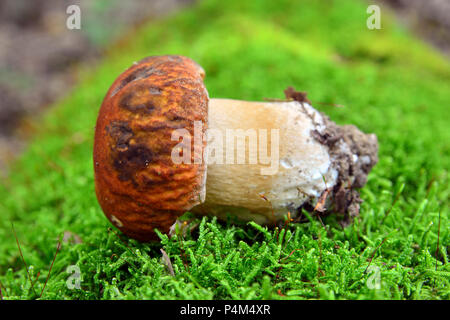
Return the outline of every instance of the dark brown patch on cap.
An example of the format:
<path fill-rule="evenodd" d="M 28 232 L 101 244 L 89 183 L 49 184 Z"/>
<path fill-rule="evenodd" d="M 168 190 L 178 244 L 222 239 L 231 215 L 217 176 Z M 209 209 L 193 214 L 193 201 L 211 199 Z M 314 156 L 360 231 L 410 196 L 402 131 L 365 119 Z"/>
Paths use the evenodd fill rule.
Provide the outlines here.
<path fill-rule="evenodd" d="M 132 71 L 125 79 L 121 80 L 119 84 L 115 86 L 110 95 L 112 97 L 120 90 L 125 87 L 125 86 L 131 82 L 142 79 L 147 78 L 151 75 L 154 74 L 160 75 L 164 75 L 163 71 L 160 70 L 152 66 L 143 66 Z"/>
<path fill-rule="evenodd" d="M 113 144 L 112 148 L 117 148 L 121 149 L 127 147 L 129 141 L 133 135 L 133 133 L 127 122 L 123 121 L 113 121 L 108 125 L 106 126 L 106 130 L 107 132 L 113 140 Z"/>
<path fill-rule="evenodd" d="M 136 184 L 133 178 L 134 174 L 139 171 L 143 169 L 151 163 L 154 157 L 153 152 L 143 144 L 135 145 L 127 146 L 126 148 L 119 150 L 114 154 L 112 159 L 114 168 L 118 172 L 118 176 L 121 181 L 133 180 L 134 184 Z"/>
<path fill-rule="evenodd" d="M 139 102 L 135 102 L 133 101 L 135 97 L 136 93 L 134 92 L 130 92 L 121 97 L 119 104 L 120 107 L 134 113 L 143 114 L 149 114 L 157 107 L 155 101 L 149 97 L 146 97 L 145 101 Z"/>

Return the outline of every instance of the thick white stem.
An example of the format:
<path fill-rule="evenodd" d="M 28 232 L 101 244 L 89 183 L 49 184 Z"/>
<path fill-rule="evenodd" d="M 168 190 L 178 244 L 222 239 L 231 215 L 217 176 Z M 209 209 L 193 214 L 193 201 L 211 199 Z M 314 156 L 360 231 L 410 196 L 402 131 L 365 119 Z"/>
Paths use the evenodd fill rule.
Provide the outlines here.
<path fill-rule="evenodd" d="M 326 189 L 335 186 L 338 176 L 338 171 L 334 166 L 327 146 L 319 142 L 313 137 L 312 132 L 324 133 L 325 125 L 322 115 L 308 104 L 294 101 L 286 102 L 252 102 L 224 99 L 211 99 L 209 103 L 208 160 L 206 191 L 206 200 L 202 205 L 195 207 L 192 211 L 199 214 L 214 215 L 224 219 L 228 212 L 242 220 L 252 220 L 261 224 L 269 224 L 281 219 L 289 212 L 294 215 L 297 209 L 306 201 L 318 198 Z M 242 160 L 242 155 L 245 155 L 245 163 L 237 163 Z"/>

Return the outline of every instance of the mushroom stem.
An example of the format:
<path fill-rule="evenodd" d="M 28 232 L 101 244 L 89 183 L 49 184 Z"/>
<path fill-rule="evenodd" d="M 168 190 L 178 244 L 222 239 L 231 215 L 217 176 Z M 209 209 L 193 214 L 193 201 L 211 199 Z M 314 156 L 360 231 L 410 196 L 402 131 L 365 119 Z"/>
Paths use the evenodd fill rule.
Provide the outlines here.
<path fill-rule="evenodd" d="M 292 101 L 280 102 L 251 102 L 227 99 L 209 99 L 207 164 L 206 197 L 204 203 L 195 207 L 190 211 L 202 215 L 215 215 L 224 220 L 229 213 L 244 221 L 254 221 L 260 224 L 273 224 L 282 219 L 289 212 L 294 218 L 301 208 L 313 208 L 321 213 L 330 208 L 347 216 L 358 215 L 360 199 L 354 188 L 362 187 L 372 166 L 378 161 L 377 155 L 378 145 L 376 136 L 364 134 L 353 126 L 338 126 L 305 102 Z"/>

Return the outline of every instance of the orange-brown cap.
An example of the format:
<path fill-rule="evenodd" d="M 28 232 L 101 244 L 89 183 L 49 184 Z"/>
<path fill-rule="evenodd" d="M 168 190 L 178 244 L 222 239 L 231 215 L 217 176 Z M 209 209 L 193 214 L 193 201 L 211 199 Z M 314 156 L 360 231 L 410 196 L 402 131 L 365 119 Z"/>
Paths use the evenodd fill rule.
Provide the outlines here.
<path fill-rule="evenodd" d="M 130 67 L 118 77 L 107 92 L 99 112 L 95 133 L 94 150 L 94 164 L 96 193 L 99 203 L 108 219 L 125 234 L 141 241 L 149 241 L 158 239 L 153 229 L 166 233 L 179 216 L 199 203 L 205 189 L 206 167 L 205 161 L 193 161 L 197 155 L 192 142 L 191 163 L 175 164 L 171 157 L 173 148 L 181 141 L 172 141 L 172 132 L 177 129 L 186 129 L 194 138 L 194 121 L 201 121 L 202 138 L 207 128 L 208 94 L 203 82 L 204 72 L 200 66 L 190 59 L 182 56 L 156 56 L 146 58 Z M 207 145 L 203 138 L 202 145 L 203 151 Z"/>

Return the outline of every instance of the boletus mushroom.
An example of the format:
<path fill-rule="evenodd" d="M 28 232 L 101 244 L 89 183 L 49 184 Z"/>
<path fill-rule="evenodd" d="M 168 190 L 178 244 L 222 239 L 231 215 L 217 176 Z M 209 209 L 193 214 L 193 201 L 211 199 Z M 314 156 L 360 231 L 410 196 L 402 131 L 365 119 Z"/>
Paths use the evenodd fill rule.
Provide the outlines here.
<path fill-rule="evenodd" d="M 118 77 L 107 92 L 98 115 L 94 145 L 94 163 L 96 194 L 100 205 L 107 218 L 126 235 L 141 241 L 156 240 L 155 228 L 166 234 L 179 217 L 188 210 L 200 215 L 208 214 L 224 218 L 230 213 L 240 219 L 270 225 L 282 220 L 288 213 L 294 218 L 304 209 L 322 214 L 334 212 L 342 215 L 344 223 L 359 213 L 360 198 L 356 190 L 366 183 L 368 173 L 377 162 L 378 143 L 375 134 L 364 134 L 354 126 L 338 126 L 312 107 L 305 94 L 289 87 L 285 92 L 286 100 L 271 102 L 253 102 L 225 99 L 209 99 L 203 80 L 205 72 L 196 62 L 184 56 L 153 56 L 135 63 Z"/>

